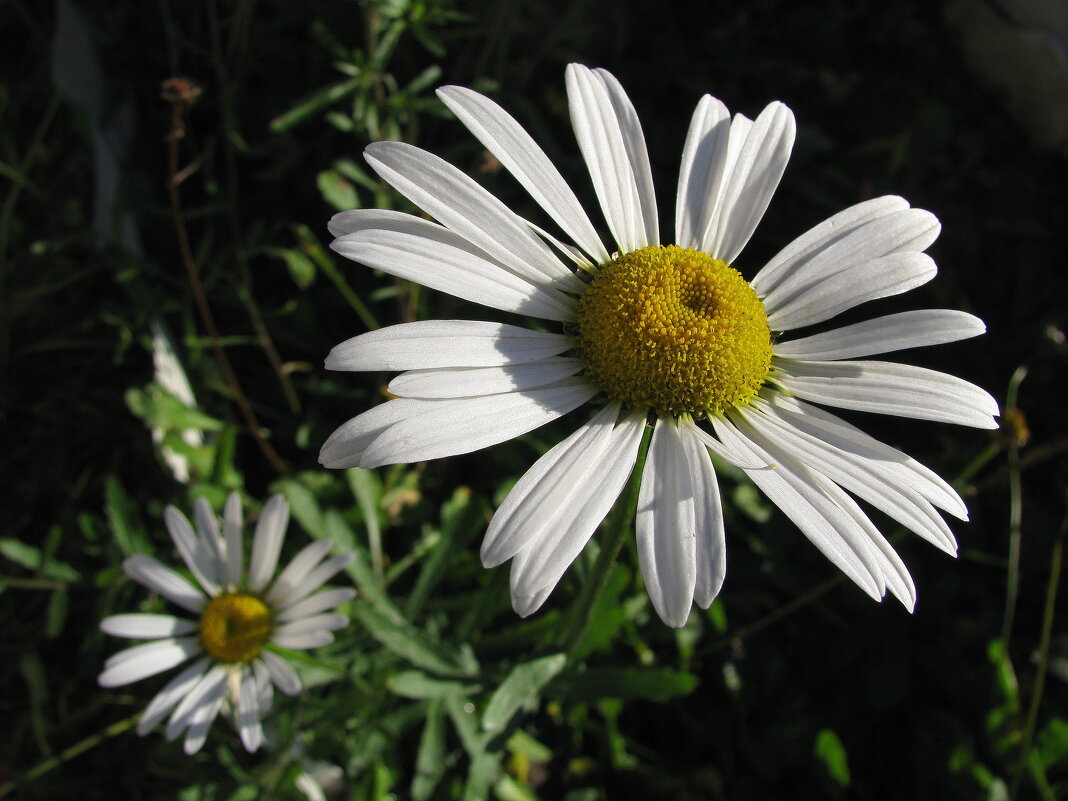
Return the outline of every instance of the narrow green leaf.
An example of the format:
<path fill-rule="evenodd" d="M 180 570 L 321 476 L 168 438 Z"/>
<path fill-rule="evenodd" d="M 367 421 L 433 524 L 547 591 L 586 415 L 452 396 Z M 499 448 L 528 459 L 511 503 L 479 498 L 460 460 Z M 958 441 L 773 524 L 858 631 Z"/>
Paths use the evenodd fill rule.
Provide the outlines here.
<path fill-rule="evenodd" d="M 519 664 L 513 669 L 491 697 L 483 716 L 482 725 L 486 731 L 497 731 L 503 729 L 514 713 L 521 708 L 532 708 L 536 706 L 542 688 L 563 669 L 566 663 L 566 655 L 560 653 Z"/>
<path fill-rule="evenodd" d="M 555 700 L 589 702 L 605 698 L 631 699 L 640 698 L 657 701 L 688 695 L 697 686 L 697 678 L 691 673 L 662 668 L 636 670 L 628 668 L 605 667 L 571 672 L 558 676 L 546 690 L 546 696 Z"/>
<path fill-rule="evenodd" d="M 445 760 L 445 725 L 441 700 L 434 700 L 429 705 L 416 759 L 415 770 L 411 785 L 411 796 L 414 801 L 425 801 L 430 798 L 445 772 L 447 766 Z"/>
<path fill-rule="evenodd" d="M 465 672 L 459 658 L 444 645 L 431 641 L 427 636 L 404 621 L 391 620 L 382 615 L 380 611 L 370 606 L 360 606 L 355 614 L 367 630 L 378 642 L 395 654 L 407 660 L 416 666 L 432 672 L 447 676 L 463 675 Z"/>
<path fill-rule="evenodd" d="M 450 696 L 472 695 L 481 691 L 481 683 L 472 679 L 441 678 L 416 670 L 409 670 L 398 673 L 388 681 L 389 689 L 396 694 L 404 697 L 416 699 L 439 699 Z"/>
<path fill-rule="evenodd" d="M 318 111 L 336 102 L 357 89 L 360 83 L 359 78 L 354 78 L 325 87 L 312 93 L 304 98 L 288 111 L 272 120 L 270 124 L 271 131 L 277 133 L 283 132 L 291 128 Z"/>
<path fill-rule="evenodd" d="M 350 181 L 335 170 L 324 170 L 317 175 L 317 185 L 324 200 L 336 210 L 341 211 L 360 208 L 360 201 L 355 188 Z"/>
<path fill-rule="evenodd" d="M 814 745 L 813 753 L 825 766 L 830 776 L 835 782 L 844 787 L 849 787 L 851 782 L 846 750 L 841 740 L 833 730 L 823 729 L 818 732 Z"/>
<path fill-rule="evenodd" d="M 80 578 L 80 574 L 69 564 L 55 561 L 45 562 L 45 558 L 40 549 L 13 538 L 0 538 L 0 555 L 35 573 L 42 578 L 48 578 L 66 582 L 74 582 Z"/>

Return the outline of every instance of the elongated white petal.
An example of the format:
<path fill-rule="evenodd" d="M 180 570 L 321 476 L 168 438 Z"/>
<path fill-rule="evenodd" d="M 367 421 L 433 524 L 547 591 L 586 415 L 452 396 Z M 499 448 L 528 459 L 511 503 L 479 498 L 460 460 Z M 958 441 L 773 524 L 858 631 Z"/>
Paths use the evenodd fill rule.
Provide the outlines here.
<path fill-rule="evenodd" d="M 223 532 L 226 554 L 227 571 L 226 575 L 227 583 L 230 587 L 236 587 L 241 578 L 243 566 L 242 510 L 239 493 L 232 492 L 228 497 L 224 507 L 223 518 Z"/>
<path fill-rule="evenodd" d="M 167 529 L 181 557 L 202 587 L 211 595 L 216 595 L 220 589 L 217 579 L 217 565 L 207 550 L 198 539 L 187 518 L 176 507 L 168 506 L 165 511 L 164 518 Z"/>
<path fill-rule="evenodd" d="M 792 150 L 796 128 L 792 111 L 782 103 L 776 102 L 767 106 L 755 120 L 727 174 L 723 178 L 721 196 L 710 231 L 705 240 L 707 251 L 715 257 L 731 264 L 735 260 L 751 237 L 783 175 Z"/>
<path fill-rule="evenodd" d="M 537 362 L 499 367 L 490 367 L 412 370 L 393 379 L 388 386 L 389 393 L 400 397 L 435 399 L 457 398 L 525 391 L 545 386 L 574 375 L 582 370 L 582 362 L 576 358 L 552 357 Z"/>
<path fill-rule="evenodd" d="M 247 665 L 242 668 L 236 713 L 236 721 L 242 743 L 247 751 L 254 752 L 259 748 L 263 741 L 263 732 L 261 722 L 261 710 L 259 706 L 259 693 L 257 683 L 253 672 Z"/>
<path fill-rule="evenodd" d="M 676 201 L 676 243 L 683 248 L 700 249 L 704 244 L 703 237 L 719 198 L 726 163 L 730 121 L 729 112 L 723 103 L 709 94 L 700 99 L 692 117 L 683 149 Z"/>
<path fill-rule="evenodd" d="M 696 558 L 697 526 L 694 490 L 687 453 L 675 421 L 668 416 L 657 420 L 640 484 L 635 526 L 639 563 L 648 594 L 658 615 L 669 626 L 680 627 L 686 623 L 694 596 L 697 574 Z"/>
<path fill-rule="evenodd" d="M 335 240 L 330 247 L 339 254 L 390 274 L 460 298 L 494 308 L 559 321 L 570 321 L 574 315 L 574 299 L 548 286 L 538 284 L 507 270 L 448 230 L 428 222 L 412 218 L 411 228 L 422 229 L 417 232 L 380 229 L 360 231 Z"/>
<path fill-rule="evenodd" d="M 740 450 L 751 450 L 756 457 L 776 463 L 776 469 L 747 471 L 748 475 L 758 487 L 802 532 L 818 549 L 873 599 L 882 600 L 884 583 L 877 578 L 878 571 L 873 568 L 870 547 L 857 531 L 855 521 L 820 490 L 818 479 L 800 464 L 781 464 L 779 459 L 768 454 L 743 435 L 725 419 L 712 418 L 711 422 L 719 438 Z"/>
<path fill-rule="evenodd" d="M 561 334 L 541 332 L 502 323 L 456 320 L 436 320 L 397 324 L 357 336 L 334 347 L 326 360 L 326 369 L 355 371 L 372 370 L 405 370 L 417 368 L 468 367 L 489 367 L 529 363 L 560 354 L 572 347 L 572 340 Z"/>
<path fill-rule="evenodd" d="M 742 412 L 742 416 L 759 429 L 780 448 L 794 454 L 799 460 L 894 519 L 949 554 L 956 555 L 956 543 L 948 527 L 926 499 L 908 486 L 899 482 L 898 471 L 892 469 L 897 463 L 888 463 L 891 469 L 885 470 L 879 461 L 837 449 L 820 439 L 794 427 L 771 405 L 758 400 L 751 409 Z"/>
<path fill-rule="evenodd" d="M 137 733 L 143 736 L 165 717 L 177 703 L 179 703 L 200 680 L 206 672 L 211 663 L 210 659 L 205 657 L 192 664 L 176 676 L 155 695 L 142 714 L 137 725 Z"/>
<path fill-rule="evenodd" d="M 467 453 L 517 437 L 551 421 L 582 405 L 597 393 L 597 388 L 583 379 L 574 378 L 564 380 L 554 385 L 525 392 L 441 401 L 424 401 L 420 416 L 399 421 L 379 435 L 364 451 L 359 466 L 374 467 L 390 464 L 415 462 Z"/>
<path fill-rule="evenodd" d="M 270 651 L 263 651 L 259 657 L 268 670 L 272 682 L 283 693 L 292 696 L 300 692 L 302 683 L 291 665 L 285 660 Z"/>
<path fill-rule="evenodd" d="M 823 409 L 773 391 L 762 392 L 762 398 L 775 407 L 776 413 L 792 426 L 841 451 L 878 462 L 882 470 L 898 484 L 910 488 L 937 507 L 963 520 L 968 520 L 967 510 L 963 501 L 951 486 L 931 470 L 902 452 L 877 440 L 849 423 Z"/>
<path fill-rule="evenodd" d="M 185 635 L 197 630 L 198 626 L 196 622 L 167 615 L 149 614 L 121 614 L 108 617 L 101 621 L 100 627 L 103 632 L 114 636 L 147 639 Z"/>
<path fill-rule="evenodd" d="M 318 629 L 306 631 L 277 633 L 272 637 L 272 642 L 281 647 L 293 650 L 305 650 L 322 647 L 335 641 L 333 635 L 327 630 Z"/>
<path fill-rule="evenodd" d="M 732 449 L 694 424 L 690 430 L 690 434 L 697 437 L 704 446 L 719 457 L 733 466 L 743 469 L 764 469 L 772 466 L 753 459 L 752 454 L 743 454 Z"/>
<path fill-rule="evenodd" d="M 790 297 L 805 293 L 810 287 L 831 275 L 851 269 L 863 263 L 895 254 L 920 253 L 936 239 L 940 231 L 940 223 L 934 215 L 922 209 L 905 208 L 868 220 L 814 251 L 810 251 L 781 269 L 767 289 L 767 299 Z"/>
<path fill-rule="evenodd" d="M 348 626 L 349 619 L 346 615 L 334 613 L 311 616 L 286 623 L 278 627 L 272 636 L 272 641 L 276 641 L 280 637 L 286 637 L 290 635 L 318 631 L 335 631 Z"/>
<path fill-rule="evenodd" d="M 763 299 L 769 326 L 776 331 L 785 331 L 817 323 L 829 319 L 846 310 L 868 301 L 900 294 L 927 283 L 936 275 L 937 269 L 932 259 L 923 253 L 906 252 L 894 254 L 861 263 L 842 271 L 826 274 L 802 288 L 780 292 L 776 290 Z"/>
<path fill-rule="evenodd" d="M 279 600 L 275 612 L 283 612 L 317 590 L 327 581 L 352 561 L 355 557 L 354 552 L 346 552 L 326 559 L 307 575 L 290 593 Z"/>
<path fill-rule="evenodd" d="M 696 578 L 694 590 L 694 600 L 700 608 L 708 608 L 719 592 L 724 582 L 726 570 L 726 556 L 725 533 L 722 504 L 715 472 L 703 440 L 698 434 L 704 434 L 690 420 L 679 424 L 680 439 L 685 451 L 693 488 L 694 499 L 696 540 L 695 544 Z"/>
<path fill-rule="evenodd" d="M 374 142 L 365 149 L 365 158 L 375 171 L 402 194 L 447 227 L 516 274 L 533 283 L 579 292 L 583 286 L 571 271 L 531 229 L 528 223 L 462 171 L 436 156 L 404 142 Z"/>
<path fill-rule="evenodd" d="M 249 587 L 253 592 L 260 592 L 266 587 L 275 570 L 289 519 L 289 505 L 283 496 L 277 494 L 272 496 L 264 506 L 256 527 L 250 563 L 248 579 Z"/>
<path fill-rule="evenodd" d="M 512 564 L 510 582 L 514 607 L 518 598 L 540 596 L 543 589 L 554 587 L 564 572 L 579 554 L 611 508 L 631 474 L 644 428 L 644 415 L 631 414 L 616 426 L 598 421 L 586 437 L 572 439 L 571 444 L 555 463 L 556 471 L 544 480 L 552 484 L 547 487 L 529 482 L 512 490 L 520 496 L 520 503 L 510 503 L 499 523 L 496 515 L 483 548 L 484 555 L 496 558 L 521 547 Z M 503 538 L 496 535 L 501 528 L 508 532 Z M 607 424 L 609 431 L 597 431 Z"/>
<path fill-rule="evenodd" d="M 521 617 L 526 618 L 538 610 L 544 603 L 555 588 L 557 582 L 553 582 L 531 595 L 525 596 L 516 596 L 513 591 L 511 598 L 513 611 Z"/>
<path fill-rule="evenodd" d="M 335 430 L 320 449 L 319 460 L 326 467 L 335 469 L 360 466 L 367 447 L 383 432 L 396 423 L 405 419 L 419 417 L 426 407 L 427 401 L 419 399 L 395 399 L 374 407 L 351 419 Z"/>
<path fill-rule="evenodd" d="M 202 592 L 177 573 L 150 556 L 139 554 L 128 558 L 123 563 L 123 570 L 131 578 L 186 610 L 199 613 L 203 608 L 207 600 Z"/>
<path fill-rule="evenodd" d="M 210 710 L 216 701 L 222 699 L 226 690 L 229 668 L 222 665 L 215 665 L 208 670 L 177 706 L 168 721 L 165 733 L 168 740 L 174 740 L 191 724 L 198 710 Z M 203 722 L 203 712 L 199 719 Z"/>
<path fill-rule="evenodd" d="M 293 591 L 322 560 L 329 552 L 333 545 L 332 540 L 324 539 L 309 544 L 300 551 L 277 577 L 266 594 L 266 599 L 273 605 Z"/>
<path fill-rule="evenodd" d="M 350 588 L 336 588 L 317 593 L 283 610 L 275 616 L 275 620 L 280 623 L 301 619 L 336 607 L 354 598 L 357 594 L 355 590 Z"/>
<path fill-rule="evenodd" d="M 919 347 L 943 344 L 980 335 L 987 330 L 981 319 L 965 312 L 940 309 L 911 311 L 888 315 L 800 339 L 775 344 L 774 353 L 780 357 L 804 360 L 833 360 L 854 358 Z"/>
<path fill-rule="evenodd" d="M 532 612 L 539 607 L 588 542 L 623 490 L 634 466 L 645 425 L 645 414 L 632 413 L 614 428 L 603 443 L 600 462 L 572 448 L 567 463 L 559 465 L 564 479 L 554 492 L 535 492 L 524 506 L 533 510 L 538 497 L 554 504 L 549 515 L 539 516 L 528 529 L 526 520 L 517 520 L 513 511 L 513 524 L 523 527 L 524 546 L 515 557 L 509 579 L 512 589 L 513 609 L 526 608 Z"/>
<path fill-rule="evenodd" d="M 862 361 L 811 362 L 774 359 L 773 363 L 777 369 L 773 379 L 794 396 L 828 405 L 912 418 L 954 423 L 989 429 L 998 428 L 992 416 L 999 413 L 997 402 L 984 390 L 957 377 L 920 367 L 889 362 Z"/>
<path fill-rule="evenodd" d="M 906 200 L 895 196 L 883 196 L 854 205 L 834 215 L 800 236 L 784 248 L 761 269 L 750 283 L 759 294 L 765 295 L 774 290 L 778 283 L 800 265 L 804 264 L 835 243 L 872 222 L 910 207 Z"/>
<path fill-rule="evenodd" d="M 519 182 L 572 240 L 582 248 L 595 263 L 606 263 L 609 256 L 594 227 L 574 193 L 544 152 L 518 123 L 498 105 L 487 97 L 464 87 L 448 86 L 437 89 L 437 95 L 461 121 Z"/>
<path fill-rule="evenodd" d="M 644 139 L 636 115 L 615 79 L 603 71 L 594 71 L 577 64 L 569 64 L 565 76 L 572 123 L 579 146 L 590 173 L 599 202 L 621 253 L 625 253 L 659 242 L 657 216 L 650 169 Z"/>
<path fill-rule="evenodd" d="M 217 585 L 225 585 L 227 581 L 227 567 L 225 553 L 225 547 L 219 529 L 218 522 L 211 506 L 205 498 L 201 497 L 196 500 L 194 507 L 194 516 L 198 538 L 201 547 L 207 556 L 206 560 L 212 569 L 212 577 Z"/>
<path fill-rule="evenodd" d="M 225 688 L 221 691 L 217 691 L 203 702 L 193 713 L 188 720 L 185 739 L 183 743 L 183 751 L 188 755 L 192 755 L 198 752 L 206 740 L 208 732 L 219 712 L 225 699 Z"/>
<path fill-rule="evenodd" d="M 132 647 L 119 652 L 108 659 L 105 663 L 105 668 L 98 678 L 98 683 L 103 687 L 113 687 L 125 685 L 167 670 L 179 664 L 200 651 L 201 647 L 197 637 L 181 637 L 167 640 L 159 640 Z"/>

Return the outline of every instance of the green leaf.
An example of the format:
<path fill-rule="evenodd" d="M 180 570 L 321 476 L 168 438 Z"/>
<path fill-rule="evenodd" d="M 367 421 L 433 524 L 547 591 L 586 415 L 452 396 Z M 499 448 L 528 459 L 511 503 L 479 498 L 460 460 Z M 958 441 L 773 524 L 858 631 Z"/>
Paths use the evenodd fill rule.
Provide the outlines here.
<path fill-rule="evenodd" d="M 322 88 L 308 95 L 288 111 L 272 120 L 270 126 L 271 132 L 278 133 L 288 130 L 318 111 L 336 102 L 357 89 L 360 84 L 360 78 L 354 78 Z"/>
<path fill-rule="evenodd" d="M 441 700 L 436 700 L 429 705 L 416 759 L 415 770 L 411 785 L 411 796 L 414 801 L 425 801 L 430 798 L 441 779 L 447 767 L 445 759 L 445 726 Z"/>
<path fill-rule="evenodd" d="M 1047 770 L 1063 759 L 1068 755 L 1068 721 L 1054 716 L 1048 723 L 1044 729 L 1037 735 L 1035 748 L 1041 763 Z"/>
<path fill-rule="evenodd" d="M 491 697 L 483 716 L 482 725 L 485 731 L 498 731 L 503 729 L 514 713 L 521 708 L 531 709 L 537 706 L 541 689 L 563 669 L 566 663 L 566 655 L 560 653 L 516 665 Z"/>
<path fill-rule="evenodd" d="M 849 787 L 851 782 L 846 750 L 841 740 L 835 732 L 829 729 L 823 729 L 818 732 L 814 745 L 813 753 L 825 766 L 830 776 L 835 782 L 844 787 Z"/>
<path fill-rule="evenodd" d="M 389 679 L 387 685 L 391 691 L 400 696 L 416 699 L 438 699 L 449 696 L 473 695 L 481 690 L 481 683 L 472 679 L 461 679 L 439 678 L 418 670 L 408 670 L 399 673 Z"/>
<path fill-rule="evenodd" d="M 271 255 L 283 260 L 292 279 L 299 289 L 304 290 L 313 285 L 316 275 L 316 266 L 309 257 L 299 250 L 291 248 L 270 248 L 266 251 Z"/>
<path fill-rule="evenodd" d="M 428 637 L 403 620 L 389 619 L 371 606 L 360 606 L 355 615 L 372 636 L 387 649 L 418 667 L 431 672 L 447 676 L 461 676 L 467 673 L 460 658 L 445 646 L 431 641 Z"/>
<path fill-rule="evenodd" d="M 546 690 L 546 695 L 556 700 L 586 702 L 607 698 L 629 699 L 638 698 L 659 701 L 690 694 L 697 687 L 697 678 L 691 673 L 662 668 L 642 669 L 615 667 L 604 667 L 571 672 L 558 676 Z"/>
<path fill-rule="evenodd" d="M 292 515 L 309 534 L 321 539 L 325 534 L 324 529 L 324 517 L 319 504 L 313 493 L 298 478 L 283 479 L 273 486 L 284 495 L 289 504 Z"/>
<path fill-rule="evenodd" d="M 80 577 L 78 571 L 68 564 L 55 561 L 47 561 L 45 556 L 40 549 L 13 538 L 0 538 L 0 554 L 43 578 L 48 578 L 66 582 L 76 582 Z"/>
<path fill-rule="evenodd" d="M 361 204 L 355 188 L 350 181 L 335 170 L 324 170 L 317 175 L 317 185 L 324 200 L 338 211 L 342 211 L 359 208 Z"/>
<path fill-rule="evenodd" d="M 216 431 L 221 429 L 224 424 L 218 420 L 189 407 L 182 401 L 157 385 L 151 384 L 144 390 L 133 388 L 127 391 L 125 397 L 127 405 L 131 412 L 145 421 L 149 426 L 164 429 Z"/>

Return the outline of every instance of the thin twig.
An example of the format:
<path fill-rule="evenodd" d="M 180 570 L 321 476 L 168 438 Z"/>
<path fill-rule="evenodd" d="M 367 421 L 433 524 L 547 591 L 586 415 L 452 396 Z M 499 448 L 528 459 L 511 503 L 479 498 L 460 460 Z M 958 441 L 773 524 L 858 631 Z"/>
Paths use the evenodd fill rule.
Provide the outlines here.
<path fill-rule="evenodd" d="M 163 84 L 163 98 L 172 104 L 171 130 L 169 135 L 168 184 L 171 208 L 182 258 L 200 315 L 217 361 L 240 409 L 263 454 L 280 474 L 288 473 L 288 469 L 284 462 L 267 439 L 243 390 L 221 343 L 217 327 L 200 278 L 198 268 L 193 256 L 180 199 L 178 175 L 178 155 L 179 141 L 184 135 L 183 115 L 187 105 L 199 95 L 199 87 L 186 79 L 172 78 Z"/>

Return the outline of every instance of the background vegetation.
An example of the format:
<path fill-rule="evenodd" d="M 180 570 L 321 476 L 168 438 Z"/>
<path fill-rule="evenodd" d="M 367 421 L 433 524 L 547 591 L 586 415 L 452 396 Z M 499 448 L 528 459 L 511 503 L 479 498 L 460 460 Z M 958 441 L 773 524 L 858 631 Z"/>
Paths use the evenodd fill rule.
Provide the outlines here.
<path fill-rule="evenodd" d="M 575 0 L 567 3 L 476 0 L 236 0 L 46 3 L 0 3 L 0 511 L 0 796 L 49 799 L 301 799 L 297 776 L 310 770 L 340 799 L 503 799 L 1052 799 L 1068 793 L 1068 631 L 1055 610 L 1065 524 L 1065 252 L 1065 160 L 1041 151 L 970 72 L 939 2 L 840 0 L 682 3 Z M 738 475 L 725 475 L 730 569 L 721 599 L 678 632 L 665 628 L 651 611 L 628 545 L 581 641 L 559 657 L 595 547 L 588 549 L 539 614 L 522 622 L 508 608 L 506 568 L 483 570 L 476 554 L 489 514 L 510 485 L 573 421 L 471 456 L 375 471 L 326 472 L 315 462 L 319 446 L 336 425 L 381 400 L 388 376 L 325 373 L 321 361 L 333 345 L 372 326 L 437 316 L 484 318 L 487 313 L 333 257 L 324 223 L 336 209 L 407 206 L 365 169 L 359 154 L 369 140 L 400 137 L 453 160 L 522 212 L 533 204 L 433 97 L 434 86 L 457 82 L 491 94 L 528 126 L 587 201 L 593 199 L 568 123 L 562 72 L 569 60 L 607 67 L 622 80 L 642 117 L 664 209 L 670 209 L 681 145 L 694 103 L 707 91 L 752 117 L 772 98 L 789 103 L 800 125 L 792 162 L 765 220 L 738 266 L 747 276 L 791 238 L 845 206 L 877 194 L 898 193 L 941 217 L 940 278 L 887 308 L 961 307 L 988 321 L 985 338 L 907 355 L 907 360 L 954 372 L 987 388 L 1018 414 L 997 434 L 857 415 L 860 424 L 959 482 L 973 520 L 956 526 L 962 554 L 955 562 L 908 535 L 896 539 L 920 591 L 916 614 L 872 602 L 850 585 Z M 104 692 L 95 683 L 104 659 L 122 645 L 96 629 L 103 615 L 153 606 L 118 566 L 135 551 L 172 559 L 161 511 L 205 495 L 217 506 L 234 489 L 254 508 L 273 491 L 285 492 L 295 513 L 287 547 L 327 536 L 360 555 L 349 576 L 361 592 L 337 644 L 303 664 L 304 695 L 281 701 L 271 720 L 274 750 L 248 755 L 224 720 L 193 759 L 155 732 L 141 739 L 126 729 L 162 680 Z M 189 383 L 166 381 L 154 367 L 166 339 Z"/>

